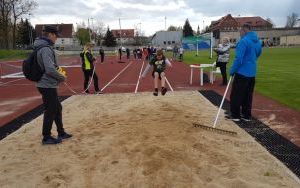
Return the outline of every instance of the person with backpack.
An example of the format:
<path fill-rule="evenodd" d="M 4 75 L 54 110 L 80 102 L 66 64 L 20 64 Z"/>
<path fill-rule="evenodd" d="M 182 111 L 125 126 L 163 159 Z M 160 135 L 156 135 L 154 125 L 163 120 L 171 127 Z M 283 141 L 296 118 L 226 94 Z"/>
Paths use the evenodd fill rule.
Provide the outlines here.
<path fill-rule="evenodd" d="M 84 47 L 83 53 L 82 51 L 80 54 L 80 55 L 82 62 L 82 68 L 84 75 L 84 92 L 88 94 L 89 92 L 88 84 L 91 76 L 94 82 L 95 94 L 102 94 L 104 93 L 100 91 L 98 84 L 98 76 L 97 76 L 95 68 L 94 63 L 96 60 L 93 56 L 91 50 L 91 48 L 92 44 L 86 44 Z"/>
<path fill-rule="evenodd" d="M 43 37 L 37 38 L 34 43 L 34 48 L 38 50 L 36 54 L 37 62 L 44 72 L 38 82 L 37 80 L 36 86 L 38 90 L 42 96 L 43 104 L 45 109 L 44 113 L 42 134 L 43 134 L 42 144 L 56 144 L 61 143 L 63 139 L 67 139 L 73 136 L 67 133 L 63 128 L 62 115 L 62 106 L 59 100 L 57 90 L 59 83 L 64 82 L 66 78 L 65 74 L 60 73 L 56 55 L 53 49 L 53 47 L 58 36 L 59 36 L 57 28 L 53 26 L 45 26 L 43 30 Z M 55 122 L 57 128 L 58 136 L 57 138 L 52 137 L 51 132 L 53 121 Z"/>
<path fill-rule="evenodd" d="M 172 67 L 172 65 L 169 60 L 165 57 L 162 50 L 158 50 L 155 57 L 150 61 L 142 75 L 141 78 L 144 78 L 152 66 L 153 68 L 153 70 L 152 75 L 154 79 L 154 90 L 153 94 L 154 96 L 158 96 L 158 79 L 162 80 L 161 81 L 161 94 L 164 95 L 166 94 L 167 90 L 167 89 L 165 86 L 165 80 L 166 82 L 165 73 L 166 65 L 169 65 L 167 66 Z"/>

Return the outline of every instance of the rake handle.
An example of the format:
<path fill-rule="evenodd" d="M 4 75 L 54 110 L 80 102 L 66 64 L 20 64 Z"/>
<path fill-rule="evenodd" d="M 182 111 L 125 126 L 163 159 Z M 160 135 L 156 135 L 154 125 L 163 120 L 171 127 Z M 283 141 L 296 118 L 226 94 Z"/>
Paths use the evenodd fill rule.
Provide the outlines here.
<path fill-rule="evenodd" d="M 219 107 L 218 112 L 215 119 L 213 126 L 213 128 L 215 128 L 217 123 L 218 118 L 222 107 L 226 96 L 227 94 L 227 92 L 229 88 L 232 78 L 232 76 L 230 76 L 230 78 L 226 87 L 226 89 L 223 96 L 221 103 Z"/>

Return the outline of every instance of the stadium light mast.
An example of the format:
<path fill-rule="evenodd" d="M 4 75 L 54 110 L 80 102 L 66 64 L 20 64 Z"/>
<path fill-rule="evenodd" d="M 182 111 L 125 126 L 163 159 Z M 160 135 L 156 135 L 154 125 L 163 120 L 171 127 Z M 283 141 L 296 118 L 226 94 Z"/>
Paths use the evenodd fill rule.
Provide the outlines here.
<path fill-rule="evenodd" d="M 165 30 L 167 30 L 166 27 L 166 23 L 167 17 L 165 15 Z"/>
<path fill-rule="evenodd" d="M 122 39 L 121 26 L 121 22 L 119 17 L 119 21 L 120 33 L 120 48 L 122 45 Z"/>

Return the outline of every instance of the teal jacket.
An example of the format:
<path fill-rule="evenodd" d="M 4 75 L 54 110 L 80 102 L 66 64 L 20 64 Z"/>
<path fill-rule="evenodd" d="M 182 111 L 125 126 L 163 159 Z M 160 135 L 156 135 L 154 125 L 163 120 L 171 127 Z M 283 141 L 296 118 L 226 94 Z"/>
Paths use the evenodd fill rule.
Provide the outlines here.
<path fill-rule="evenodd" d="M 238 44 L 236 48 L 236 53 L 234 61 L 232 66 L 230 70 L 230 75 L 234 75 L 236 73 L 240 74 L 246 77 L 256 77 L 257 61 L 258 58 L 261 54 L 262 50 L 261 43 L 256 33 L 254 32 L 247 32 L 241 39 Z"/>

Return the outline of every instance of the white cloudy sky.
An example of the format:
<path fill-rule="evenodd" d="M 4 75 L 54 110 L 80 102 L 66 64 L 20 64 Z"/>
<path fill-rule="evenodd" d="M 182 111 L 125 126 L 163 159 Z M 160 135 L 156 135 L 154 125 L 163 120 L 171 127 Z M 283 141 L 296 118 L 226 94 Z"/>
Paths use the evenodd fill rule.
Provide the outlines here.
<path fill-rule="evenodd" d="M 76 23 L 88 22 L 88 18 L 92 18 L 94 26 L 101 21 L 107 28 L 108 24 L 111 29 L 119 29 L 119 17 L 121 20 L 121 27 L 124 29 L 129 29 L 137 27 L 147 36 L 154 34 L 156 31 L 165 29 L 165 16 L 166 18 L 166 25 L 183 26 L 187 17 L 195 31 L 199 25 L 201 30 L 205 26 L 209 25 L 212 20 L 216 20 L 229 13 L 235 16 L 260 16 L 264 18 L 271 18 L 277 27 L 284 26 L 286 22 L 286 17 L 295 11 L 300 17 L 300 0 L 36 0 L 39 5 L 30 17 L 32 24 L 71 23 L 76 27 Z"/>

